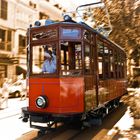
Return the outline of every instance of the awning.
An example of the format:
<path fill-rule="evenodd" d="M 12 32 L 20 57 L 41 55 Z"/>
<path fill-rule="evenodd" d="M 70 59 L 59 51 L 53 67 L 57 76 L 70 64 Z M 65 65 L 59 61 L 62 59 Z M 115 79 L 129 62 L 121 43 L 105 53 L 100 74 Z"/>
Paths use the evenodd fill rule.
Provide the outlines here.
<path fill-rule="evenodd" d="M 16 74 L 19 75 L 23 73 L 24 74 L 26 74 L 27 70 L 27 66 L 25 65 L 17 65 L 16 68 Z"/>

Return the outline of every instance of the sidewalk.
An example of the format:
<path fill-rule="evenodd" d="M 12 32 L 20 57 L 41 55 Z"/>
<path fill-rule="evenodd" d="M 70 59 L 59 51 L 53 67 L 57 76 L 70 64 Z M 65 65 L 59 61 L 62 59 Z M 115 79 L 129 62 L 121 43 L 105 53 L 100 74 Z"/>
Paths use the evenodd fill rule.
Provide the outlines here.
<path fill-rule="evenodd" d="M 113 127 L 107 134 L 104 139 L 105 140 L 140 140 L 140 123 L 138 127 L 136 127 L 134 123 L 134 118 L 131 116 L 130 111 L 131 113 L 130 108 L 130 106 L 128 106 L 127 110 L 123 116 Z M 136 93 L 140 94 L 140 88 L 135 89 L 131 88 L 128 88 L 129 95 L 126 96 L 131 96 L 132 94 L 136 94 Z"/>
<path fill-rule="evenodd" d="M 140 128 L 136 128 L 134 125 L 134 119 L 130 116 L 129 109 L 128 109 L 121 119 L 115 124 L 111 130 L 109 130 L 107 134 L 104 138 L 104 140 L 140 140 Z"/>
<path fill-rule="evenodd" d="M 8 117 L 13 116 L 20 114 L 21 114 L 21 108 L 27 106 L 28 104 L 28 98 L 25 100 L 21 101 L 20 98 L 10 98 L 12 99 L 8 99 L 8 108 L 1 109 L 0 112 L 0 120 L 1 120 Z"/>

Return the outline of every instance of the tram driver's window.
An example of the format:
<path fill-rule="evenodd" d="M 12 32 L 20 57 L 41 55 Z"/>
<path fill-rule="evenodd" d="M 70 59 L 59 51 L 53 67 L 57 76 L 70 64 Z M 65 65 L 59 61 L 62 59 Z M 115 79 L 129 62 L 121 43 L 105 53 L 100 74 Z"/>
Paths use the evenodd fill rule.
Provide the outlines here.
<path fill-rule="evenodd" d="M 46 74 L 55 73 L 56 71 L 56 44 L 54 43 L 46 43 L 48 44 L 38 46 L 34 46 L 33 48 L 32 57 L 32 73 L 35 74 Z"/>

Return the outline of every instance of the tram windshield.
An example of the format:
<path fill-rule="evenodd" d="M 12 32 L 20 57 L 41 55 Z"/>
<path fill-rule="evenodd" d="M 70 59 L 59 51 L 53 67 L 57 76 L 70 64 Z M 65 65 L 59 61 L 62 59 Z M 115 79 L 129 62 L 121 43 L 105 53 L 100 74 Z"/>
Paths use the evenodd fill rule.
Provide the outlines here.
<path fill-rule="evenodd" d="M 82 73 L 82 49 L 81 42 L 74 42 L 66 41 L 62 41 L 60 45 L 61 45 L 60 47 L 61 49 L 60 54 L 56 54 L 57 43 L 53 42 L 45 44 L 47 45 L 43 45 L 33 46 L 32 49 L 32 74 L 56 74 L 59 68 L 60 70 L 60 75 L 63 76 L 80 76 Z M 57 64 L 57 58 L 58 59 L 60 60 L 58 62 L 61 64 Z M 59 56 L 57 55 L 61 55 Z"/>

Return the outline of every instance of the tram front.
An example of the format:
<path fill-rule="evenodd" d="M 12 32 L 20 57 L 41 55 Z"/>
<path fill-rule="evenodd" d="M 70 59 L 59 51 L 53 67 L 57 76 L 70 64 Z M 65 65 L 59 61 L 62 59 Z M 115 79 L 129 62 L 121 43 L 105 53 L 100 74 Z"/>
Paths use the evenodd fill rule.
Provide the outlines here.
<path fill-rule="evenodd" d="M 30 122 L 46 122 L 53 121 L 59 118 L 61 119 L 67 117 L 75 115 L 80 116 L 84 111 L 84 82 L 83 73 L 82 66 L 83 68 L 82 59 L 82 46 L 81 31 L 80 27 L 73 23 L 69 24 L 63 23 L 56 23 L 46 26 L 32 27 L 28 29 L 28 71 L 29 97 L 29 107 L 23 110 L 25 118 L 30 117 Z"/>

